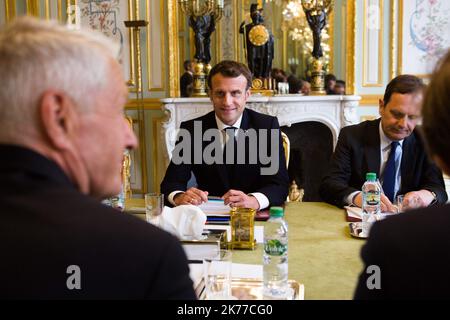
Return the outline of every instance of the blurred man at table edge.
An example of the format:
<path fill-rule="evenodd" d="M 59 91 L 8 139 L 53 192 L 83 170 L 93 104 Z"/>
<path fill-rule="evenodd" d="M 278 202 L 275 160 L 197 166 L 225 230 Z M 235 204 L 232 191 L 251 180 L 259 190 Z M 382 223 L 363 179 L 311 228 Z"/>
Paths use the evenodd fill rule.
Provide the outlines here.
<path fill-rule="evenodd" d="M 1 209 L 0 240 L 0 298 L 23 299 L 195 299 L 185 255 L 177 239 L 165 232 L 136 218 L 100 204 L 100 199 L 116 194 L 120 191 L 121 183 L 120 171 L 124 149 L 137 147 L 137 140 L 124 118 L 123 114 L 128 92 L 122 73 L 122 69 L 114 57 L 115 45 L 102 35 L 79 31 L 72 31 L 56 24 L 26 17 L 11 23 L 0 32 L 0 126 L 0 205 Z"/>
<path fill-rule="evenodd" d="M 405 202 L 413 201 L 421 206 L 426 206 L 436 203 L 445 203 L 447 199 L 442 174 L 439 168 L 430 160 L 425 151 L 423 143 L 416 127 L 421 118 L 421 106 L 423 97 L 424 85 L 421 79 L 411 75 L 400 75 L 392 80 L 387 86 L 383 100 L 379 100 L 379 111 L 382 118 L 371 121 L 365 121 L 359 124 L 345 127 L 341 130 L 336 148 L 332 158 L 329 171 L 324 177 L 320 189 L 320 193 L 323 200 L 340 207 L 347 205 L 355 205 L 361 208 L 362 202 L 361 188 L 365 181 L 366 172 L 375 172 L 380 179 L 383 189 L 381 211 L 395 211 L 393 204 L 396 195 L 405 194 Z"/>
<path fill-rule="evenodd" d="M 360 276 L 359 281 L 355 294 L 355 299 L 450 299 L 450 252 L 450 205 L 442 206 L 435 206 L 407 212 L 403 214 L 394 216 L 374 224 L 371 230 L 368 241 L 362 249 L 361 254 L 365 266 Z M 442 169 L 446 173 L 450 175 L 450 51 L 444 58 L 432 77 L 424 99 L 422 127 L 430 155 Z M 374 282 L 374 272 L 367 272 L 368 266 L 377 266 L 380 288 L 374 288 Z"/>
<path fill-rule="evenodd" d="M 209 95 L 213 105 L 214 110 L 199 118 L 181 123 L 181 129 L 189 133 L 192 138 L 191 155 L 187 162 L 176 164 L 173 157 L 161 185 L 161 192 L 166 195 L 166 201 L 174 205 L 189 204 L 198 205 L 207 201 L 207 195 L 223 197 L 225 203 L 231 206 L 251 208 L 258 210 L 273 205 L 282 205 L 288 194 L 288 177 L 278 121 L 276 117 L 268 116 L 246 108 L 245 105 L 250 95 L 250 89 L 252 78 L 251 72 L 244 64 L 233 61 L 222 61 L 213 67 L 208 76 Z M 195 154 L 205 153 L 208 142 L 194 140 L 203 138 L 205 131 L 217 130 L 220 138 L 224 140 L 233 135 L 238 143 L 245 143 L 245 163 L 233 162 L 207 164 L 203 156 L 200 163 L 195 163 Z M 266 166 L 259 156 L 262 144 L 266 144 L 266 150 L 274 151 L 270 156 L 271 164 L 276 161 L 277 167 L 276 173 L 271 174 L 264 174 L 262 169 Z M 249 163 L 249 148 L 257 146 L 258 156 L 257 163 Z M 252 146 L 244 136 L 248 132 L 257 132 L 257 142 Z M 193 172 L 197 182 L 197 187 L 186 188 L 190 177 Z M 200 136 L 195 135 L 195 126 L 200 127 L 202 131 Z M 272 137 L 279 143 L 277 147 L 271 142 Z M 260 135 L 261 131 L 266 131 L 267 139 Z M 201 146 L 201 150 L 195 150 L 196 143 Z M 224 133 L 231 129 L 233 134 Z M 225 147 L 218 152 L 222 153 Z M 181 142 L 179 138 L 177 144 Z"/>

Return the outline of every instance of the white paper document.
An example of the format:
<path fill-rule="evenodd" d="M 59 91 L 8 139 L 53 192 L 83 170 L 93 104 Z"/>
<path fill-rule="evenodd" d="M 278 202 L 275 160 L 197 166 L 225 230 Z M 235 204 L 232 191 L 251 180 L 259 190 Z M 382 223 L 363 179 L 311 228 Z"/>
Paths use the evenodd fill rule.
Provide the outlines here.
<path fill-rule="evenodd" d="M 207 216 L 216 215 L 223 216 L 221 215 L 228 216 L 230 213 L 231 208 L 227 205 L 224 204 L 224 200 L 219 198 L 208 198 L 208 202 L 202 204 L 198 206 Z"/>
<path fill-rule="evenodd" d="M 346 209 L 347 213 L 348 216 L 353 218 L 362 219 L 362 208 L 357 207 L 345 206 L 344 208 Z M 381 212 L 380 215 L 380 220 L 384 219 L 385 218 L 396 214 L 397 213 L 387 212 Z"/>
<path fill-rule="evenodd" d="M 253 279 L 255 279 L 262 280 L 263 276 L 263 267 L 262 265 L 250 264 L 245 264 L 233 263 L 232 266 L 232 278 Z"/>

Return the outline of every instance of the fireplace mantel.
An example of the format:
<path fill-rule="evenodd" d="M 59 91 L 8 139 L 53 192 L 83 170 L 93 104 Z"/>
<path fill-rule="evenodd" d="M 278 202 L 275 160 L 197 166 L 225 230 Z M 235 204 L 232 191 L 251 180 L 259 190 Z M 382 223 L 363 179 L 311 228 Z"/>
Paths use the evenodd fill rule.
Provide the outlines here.
<path fill-rule="evenodd" d="M 251 96 L 247 102 L 247 108 L 266 114 L 277 117 L 281 126 L 290 126 L 295 123 L 310 121 L 315 121 L 323 123 L 329 128 L 332 133 L 333 139 L 333 146 L 335 147 L 340 129 L 345 126 L 358 123 L 357 108 L 361 97 L 348 95 L 342 96 L 337 95 L 319 96 L 285 95 L 280 96 L 269 97 L 259 96 Z M 165 146 L 164 159 L 167 165 L 174 148 L 178 129 L 182 121 L 186 121 L 203 115 L 212 110 L 212 104 L 209 98 L 167 98 L 161 100 L 165 112 L 167 116 L 167 121 L 163 123 L 162 129 L 163 145 Z"/>

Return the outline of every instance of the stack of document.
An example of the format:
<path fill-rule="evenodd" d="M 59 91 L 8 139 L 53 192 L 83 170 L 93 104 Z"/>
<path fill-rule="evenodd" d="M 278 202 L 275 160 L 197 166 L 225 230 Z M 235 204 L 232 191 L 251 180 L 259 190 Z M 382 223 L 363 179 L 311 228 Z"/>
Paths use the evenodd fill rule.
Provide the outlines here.
<path fill-rule="evenodd" d="M 223 199 L 215 197 L 208 197 L 208 202 L 200 204 L 199 207 L 207 216 L 207 222 L 218 224 L 223 223 L 228 224 L 230 219 L 230 214 L 231 206 L 225 205 Z"/>
<path fill-rule="evenodd" d="M 184 250 L 189 261 L 193 263 L 197 263 L 202 262 L 203 259 L 207 258 L 214 257 L 220 249 L 226 247 L 228 241 L 227 236 L 227 231 L 223 230 L 204 230 L 205 239 L 201 240 L 191 240 L 189 241 L 185 240 L 181 241 Z"/>

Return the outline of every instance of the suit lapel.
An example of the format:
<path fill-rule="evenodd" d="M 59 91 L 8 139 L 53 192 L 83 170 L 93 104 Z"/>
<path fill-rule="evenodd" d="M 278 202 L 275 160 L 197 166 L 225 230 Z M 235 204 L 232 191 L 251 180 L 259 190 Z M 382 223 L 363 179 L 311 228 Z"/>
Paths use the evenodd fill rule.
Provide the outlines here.
<path fill-rule="evenodd" d="M 247 109 L 244 109 L 243 115 L 242 117 L 240 129 L 244 130 L 244 131 L 249 129 L 250 127 L 250 122 L 248 114 Z"/>
<path fill-rule="evenodd" d="M 414 172 L 414 165 L 416 162 L 414 158 L 415 156 L 414 152 L 415 138 L 414 133 L 408 137 L 404 139 L 402 149 L 402 156 L 400 172 L 401 176 L 401 185 L 400 190 L 402 190 L 404 185 L 413 185 L 413 181 L 410 181 L 412 176 L 413 175 L 409 174 Z M 399 192 L 399 194 L 404 192 Z"/>
<path fill-rule="evenodd" d="M 379 178 L 380 172 L 380 160 L 381 162 L 380 153 L 380 145 L 379 126 L 380 120 L 374 122 L 369 124 L 368 131 L 366 137 L 366 142 L 364 145 L 364 151 L 366 162 L 367 168 L 367 172 L 375 172 Z"/>

